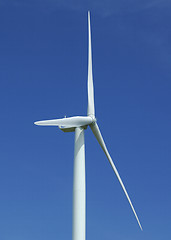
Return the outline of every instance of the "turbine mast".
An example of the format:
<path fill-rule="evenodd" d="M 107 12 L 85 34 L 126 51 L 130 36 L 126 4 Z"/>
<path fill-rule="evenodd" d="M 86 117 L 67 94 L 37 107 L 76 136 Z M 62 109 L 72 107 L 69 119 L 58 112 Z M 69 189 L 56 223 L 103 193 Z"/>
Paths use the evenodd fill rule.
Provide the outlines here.
<path fill-rule="evenodd" d="M 72 240 L 85 240 L 86 232 L 86 197 L 85 176 L 85 152 L 84 133 L 84 129 L 80 127 L 81 128 L 76 127 L 78 128 L 75 128 L 75 140 L 74 161 L 74 172 L 73 177 L 74 175 L 73 184 L 73 223 L 72 236 Z"/>

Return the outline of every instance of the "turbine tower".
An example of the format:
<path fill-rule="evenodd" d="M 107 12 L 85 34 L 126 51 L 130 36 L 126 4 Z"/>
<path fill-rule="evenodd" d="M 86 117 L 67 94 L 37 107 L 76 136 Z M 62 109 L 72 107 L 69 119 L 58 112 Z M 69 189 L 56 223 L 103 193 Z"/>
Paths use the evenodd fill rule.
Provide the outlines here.
<path fill-rule="evenodd" d="M 88 61 L 88 79 L 87 83 L 88 93 L 88 103 L 87 116 L 76 116 L 67 118 L 48 120 L 34 122 L 34 124 L 41 126 L 58 126 L 62 131 L 67 132 L 75 132 L 75 137 L 74 160 L 74 166 L 73 189 L 73 219 L 72 240 L 85 240 L 86 234 L 86 198 L 85 175 L 85 150 L 84 135 L 84 131 L 89 125 L 106 156 L 118 179 L 125 194 L 134 214 L 137 221 L 141 230 L 142 230 L 142 227 L 126 189 L 116 168 L 108 151 L 100 131 L 95 117 L 94 94 L 93 78 L 92 69 L 92 58 L 91 37 L 90 12 L 88 12 L 88 34 L 89 38 Z"/>

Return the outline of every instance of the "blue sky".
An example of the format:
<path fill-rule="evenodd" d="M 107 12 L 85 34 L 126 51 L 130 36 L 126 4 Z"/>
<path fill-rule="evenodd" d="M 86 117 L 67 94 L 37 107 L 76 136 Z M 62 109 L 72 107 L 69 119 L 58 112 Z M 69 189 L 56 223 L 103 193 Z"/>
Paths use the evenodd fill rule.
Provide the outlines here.
<path fill-rule="evenodd" d="M 170 223 L 171 219 L 171 180 L 170 176 L 171 162 L 171 113 L 170 109 L 171 99 L 171 34 L 170 30 L 171 16 L 171 1 L 137 1 L 133 0 L 111 1 L 59 1 L 51 0 L 20 1 L 0 0 L 0 109 L 1 113 L 0 126 L 0 240 L 22 240 L 71 239 L 72 231 L 72 188 L 74 145 L 74 133 L 64 133 L 57 128 L 34 126 L 33 121 L 44 119 L 59 118 L 64 116 L 85 115 L 87 110 L 87 9 L 91 10 L 93 57 L 93 68 L 95 92 L 96 117 L 108 148 L 131 198 L 144 230 L 141 232 L 125 196 L 105 156 L 89 128 L 85 133 L 86 146 L 87 208 L 87 239 L 124 240 L 152 240 L 170 239 L 171 235 Z"/>

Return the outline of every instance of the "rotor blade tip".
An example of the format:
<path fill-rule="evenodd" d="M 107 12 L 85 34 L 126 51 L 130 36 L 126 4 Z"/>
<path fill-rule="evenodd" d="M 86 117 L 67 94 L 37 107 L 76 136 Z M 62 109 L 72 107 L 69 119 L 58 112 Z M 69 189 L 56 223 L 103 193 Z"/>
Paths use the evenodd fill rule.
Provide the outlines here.
<path fill-rule="evenodd" d="M 143 229 L 139 220 L 136 214 L 137 221 L 139 226 L 141 230 L 142 232 L 143 230 Z"/>
<path fill-rule="evenodd" d="M 90 10 L 88 10 L 88 17 L 90 20 Z"/>
<path fill-rule="evenodd" d="M 38 121 L 34 122 L 35 125 L 40 126 L 42 125 L 42 121 Z"/>

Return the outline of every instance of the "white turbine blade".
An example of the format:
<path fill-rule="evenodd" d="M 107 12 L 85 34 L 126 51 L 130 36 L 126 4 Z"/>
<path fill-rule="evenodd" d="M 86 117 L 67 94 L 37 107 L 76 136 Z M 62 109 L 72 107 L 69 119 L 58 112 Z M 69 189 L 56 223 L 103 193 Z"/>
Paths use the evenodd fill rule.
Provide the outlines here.
<path fill-rule="evenodd" d="M 88 125 L 92 123 L 92 118 L 88 116 L 84 117 L 80 116 L 75 116 L 77 117 L 72 117 L 59 119 L 47 120 L 34 122 L 35 125 L 44 126 L 59 126 L 78 127 Z"/>
<path fill-rule="evenodd" d="M 117 170 L 107 149 L 104 141 L 98 126 L 97 123 L 93 123 L 95 124 L 91 124 L 90 126 L 95 136 L 103 150 L 111 165 L 119 181 L 126 196 L 130 205 L 135 216 L 141 230 L 142 230 L 142 227 L 139 220 L 134 208 L 128 194 L 124 185 Z"/>
<path fill-rule="evenodd" d="M 88 62 L 88 80 L 87 84 L 88 90 L 88 104 L 87 115 L 93 115 L 93 116 L 95 115 L 94 98 L 94 89 L 93 82 L 92 65 L 92 57 L 91 40 L 91 34 L 90 17 L 90 13 L 88 10 L 88 24 L 89 40 L 89 45 Z"/>

